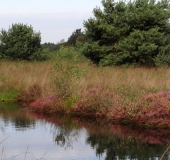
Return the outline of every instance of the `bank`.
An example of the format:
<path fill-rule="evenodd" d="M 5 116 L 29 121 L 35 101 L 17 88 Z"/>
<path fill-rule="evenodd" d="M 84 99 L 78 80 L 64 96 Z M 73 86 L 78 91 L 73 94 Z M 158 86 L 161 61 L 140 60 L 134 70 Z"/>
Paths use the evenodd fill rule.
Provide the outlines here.
<path fill-rule="evenodd" d="M 42 98 L 39 98 L 33 101 L 29 102 L 25 102 L 19 97 L 19 102 L 25 107 L 36 112 L 42 113 L 48 116 L 51 115 L 68 115 L 85 118 L 90 118 L 95 119 L 93 118 L 104 120 L 102 119 L 108 120 L 108 123 L 116 123 L 128 125 L 135 125 L 139 127 L 148 128 L 170 128 L 170 91 L 159 92 L 153 94 L 149 94 L 143 97 L 136 102 L 125 103 L 119 95 L 112 93 L 108 93 L 101 89 L 97 88 L 93 88 L 84 93 L 80 97 L 76 99 L 77 96 L 64 99 L 57 94 L 58 93 L 51 94 Z"/>

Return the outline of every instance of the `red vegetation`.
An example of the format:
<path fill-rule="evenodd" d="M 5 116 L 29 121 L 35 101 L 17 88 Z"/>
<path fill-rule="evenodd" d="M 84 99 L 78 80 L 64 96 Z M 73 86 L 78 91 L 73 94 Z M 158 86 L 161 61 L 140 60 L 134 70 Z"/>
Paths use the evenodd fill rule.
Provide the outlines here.
<path fill-rule="evenodd" d="M 34 101 L 29 103 L 28 107 L 36 111 L 45 113 L 50 114 L 70 114 L 74 116 L 79 116 L 88 117 L 95 118 L 93 117 L 107 118 L 111 122 L 118 122 L 122 124 L 132 124 L 149 128 L 170 128 L 170 92 L 161 92 L 154 94 L 150 94 L 142 98 L 136 103 L 124 104 L 122 99 L 119 95 L 112 93 L 106 92 L 99 88 L 93 88 L 84 93 L 82 93 L 81 97 L 78 102 L 72 105 L 70 109 L 67 108 L 66 103 L 67 100 L 63 99 L 56 94 L 50 95 L 44 98 L 38 98 L 35 100 L 36 95 L 42 95 L 38 92 L 38 88 L 39 87 L 35 86 L 30 89 L 28 93 L 25 93 L 24 97 L 28 96 Z M 29 92 L 34 92 L 30 94 Z"/>
<path fill-rule="evenodd" d="M 150 127 L 161 128 L 166 128 L 170 127 L 170 92 L 161 92 L 154 94 L 150 94 L 143 98 L 138 102 L 136 104 L 132 104 L 125 107 L 122 107 L 118 109 L 114 109 L 112 110 L 110 116 L 109 114 L 111 120 L 117 120 L 122 123 L 131 123 L 136 124 L 142 126 L 152 128 Z"/>
<path fill-rule="evenodd" d="M 38 99 L 35 101 L 29 104 L 27 107 L 33 109 L 35 111 L 36 111 L 48 114 L 65 113 L 65 110 L 63 102 L 58 98 L 57 99 L 57 95 L 56 94 L 52 94 L 48 96 L 47 97 Z"/>
<path fill-rule="evenodd" d="M 94 88 L 91 89 L 84 93 L 83 94 L 79 102 L 78 102 L 72 106 L 72 111 L 70 112 L 74 115 L 81 116 L 100 117 L 106 117 L 108 112 L 110 112 L 112 108 L 113 107 L 117 107 L 121 105 L 122 103 L 122 102 L 121 98 L 117 95 L 104 92 L 102 89 Z"/>
<path fill-rule="evenodd" d="M 144 123 L 148 126 L 153 126 L 154 128 L 155 124 L 157 127 L 170 127 L 170 92 L 159 92 L 155 94 L 151 94 L 147 96 L 143 99 L 143 103 L 146 104 L 146 107 L 143 107 L 140 112 L 140 114 L 134 116 L 134 120 L 137 120 L 141 123 L 139 124 Z M 140 104 L 139 106 L 141 106 Z"/>

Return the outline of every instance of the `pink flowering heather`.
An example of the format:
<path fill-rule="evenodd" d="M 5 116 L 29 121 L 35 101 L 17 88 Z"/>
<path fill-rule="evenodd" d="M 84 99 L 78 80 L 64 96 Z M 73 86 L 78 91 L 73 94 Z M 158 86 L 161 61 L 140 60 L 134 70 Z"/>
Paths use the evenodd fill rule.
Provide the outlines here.
<path fill-rule="evenodd" d="M 122 102 L 121 98 L 118 95 L 114 94 L 107 93 L 103 90 L 99 88 L 94 88 L 90 89 L 83 94 L 79 102 L 72 106 L 72 114 L 75 115 L 85 116 L 96 117 L 105 117 L 110 111 L 112 107 L 119 107 Z"/>
<path fill-rule="evenodd" d="M 57 100 L 57 96 L 54 94 L 52 94 L 44 98 L 37 99 L 37 100 L 33 102 L 28 105 L 28 108 L 30 108 L 36 111 L 46 113 L 56 114 L 57 113 L 63 113 L 64 111 L 64 106 L 62 102 L 59 98 Z"/>

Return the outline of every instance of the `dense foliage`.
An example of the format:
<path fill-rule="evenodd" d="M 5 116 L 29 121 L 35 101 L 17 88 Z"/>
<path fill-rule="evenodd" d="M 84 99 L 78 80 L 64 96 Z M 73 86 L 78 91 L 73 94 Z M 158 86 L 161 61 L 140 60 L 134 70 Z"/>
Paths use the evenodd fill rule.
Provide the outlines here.
<path fill-rule="evenodd" d="M 12 24 L 12 27 L 7 30 L 7 31 L 3 29 L 0 32 L 0 57 L 1 59 L 20 60 L 42 60 L 46 59 L 45 53 L 43 52 L 42 51 L 40 41 L 41 43 L 41 37 L 39 32 L 34 32 L 32 26 L 28 26 L 23 24 Z"/>
<path fill-rule="evenodd" d="M 46 43 L 46 42 L 42 44 L 41 43 L 42 48 L 47 49 L 51 52 L 55 51 L 60 49 L 60 44 L 55 44 L 50 42 Z"/>
<path fill-rule="evenodd" d="M 102 4 L 104 9 L 96 8 L 93 10 L 94 18 L 91 18 L 84 22 L 84 25 L 86 29 L 86 34 L 93 42 L 84 44 L 83 48 L 83 54 L 87 57 L 91 59 L 95 63 L 103 66 L 110 65 L 124 65 L 131 64 L 148 66 L 169 65 L 170 63 L 170 26 L 169 22 L 170 14 L 169 8 L 170 6 L 168 0 L 154 1 L 156 0 L 140 0 L 130 1 L 127 3 L 123 1 L 116 2 L 113 0 L 102 0 Z"/>
<path fill-rule="evenodd" d="M 86 35 L 80 30 L 82 29 L 76 29 L 68 39 L 68 42 L 67 40 L 66 45 L 76 46 L 77 41 L 78 42 L 82 42 L 83 43 L 88 41 L 88 39 Z"/>

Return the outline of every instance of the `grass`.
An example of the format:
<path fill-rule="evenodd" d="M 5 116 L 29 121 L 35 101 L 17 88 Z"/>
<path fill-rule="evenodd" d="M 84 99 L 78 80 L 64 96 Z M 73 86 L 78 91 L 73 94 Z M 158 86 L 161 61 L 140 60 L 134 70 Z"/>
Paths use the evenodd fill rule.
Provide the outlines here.
<path fill-rule="evenodd" d="M 10 100 L 17 99 L 18 93 L 15 91 L 8 91 L 10 92 L 4 91 L 6 92 L 1 92 L 0 95 L 0 99 L 3 100 Z"/>
<path fill-rule="evenodd" d="M 16 93 L 20 93 L 21 91 L 28 90 L 32 85 L 38 84 L 42 88 L 44 96 L 50 93 L 53 93 L 56 88 L 55 80 L 58 74 L 61 79 L 61 74 L 65 74 L 65 79 L 70 78 L 69 80 L 72 94 L 79 95 L 84 92 L 92 88 L 101 88 L 106 91 L 113 91 L 120 94 L 124 95 L 128 99 L 132 100 L 145 94 L 151 93 L 155 93 L 159 91 L 165 91 L 169 90 L 170 86 L 170 72 L 169 68 L 154 68 L 150 69 L 146 68 L 129 68 L 115 67 L 117 68 L 109 67 L 101 68 L 103 67 L 97 67 L 88 63 L 76 64 L 76 67 L 79 69 L 77 74 L 83 74 L 80 78 L 73 76 L 75 70 L 72 71 L 73 73 L 68 73 L 69 67 L 67 72 L 63 73 L 63 71 L 58 72 L 55 67 L 56 63 L 55 61 L 37 62 L 20 62 L 0 61 L 0 90 L 3 97 L 16 97 Z M 67 64 L 63 64 L 64 68 Z"/>
<path fill-rule="evenodd" d="M 0 91 L 4 96 L 4 98 L 8 98 L 7 92 L 8 94 L 13 93 L 15 94 L 14 97 L 16 96 L 16 93 L 20 93 L 20 92 L 28 90 L 30 87 L 36 84 L 37 84 L 43 89 L 43 93 L 47 94 L 52 91 L 53 87 L 52 79 L 53 75 L 53 63 L 49 62 L 43 62 L 45 63 L 37 62 L 21 62 L 5 61 L 1 61 L 0 64 Z"/>
<path fill-rule="evenodd" d="M 145 113 L 146 107 L 150 113 L 159 108 L 159 106 L 164 105 L 164 107 L 169 107 L 169 101 L 168 96 L 157 98 L 157 100 L 147 101 L 147 96 L 150 95 L 154 97 L 158 93 L 162 91 L 168 91 L 170 88 L 170 72 L 169 68 L 153 68 L 137 67 L 139 68 L 131 67 L 98 67 L 86 60 L 76 61 L 75 63 L 74 58 L 67 60 L 68 59 L 52 60 L 41 62 L 29 62 L 21 61 L 17 62 L 11 61 L 0 61 L 0 99 L 15 99 L 16 97 L 24 103 L 27 102 L 32 103 L 33 108 L 39 107 L 44 112 L 49 112 L 50 114 L 57 112 L 61 109 L 61 113 L 65 112 L 82 116 L 84 115 L 97 116 L 106 116 L 112 119 L 116 118 L 115 113 L 117 115 L 117 119 L 126 121 L 139 120 L 137 117 Z M 164 110 L 159 110 L 155 117 L 162 112 L 166 111 L 167 115 L 170 109 L 164 108 Z M 152 126 L 152 121 L 150 121 L 148 126 Z M 154 106 L 154 103 L 160 104 Z M 152 116 L 149 113 L 147 116 Z M 145 114 L 143 116 L 147 118 Z"/>

